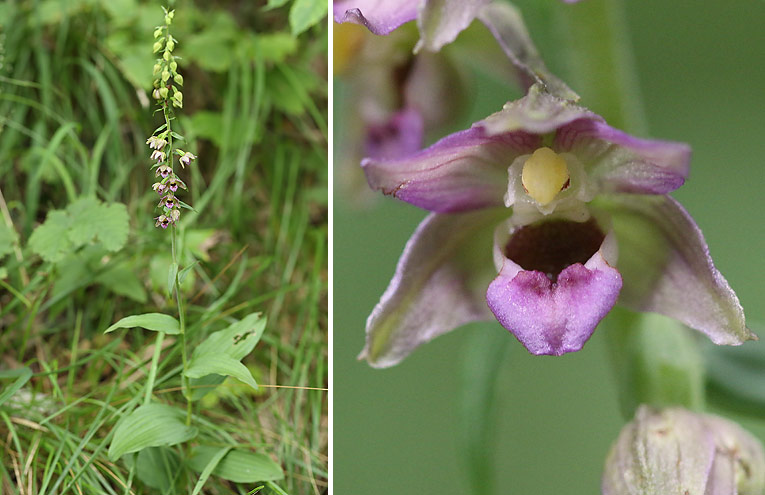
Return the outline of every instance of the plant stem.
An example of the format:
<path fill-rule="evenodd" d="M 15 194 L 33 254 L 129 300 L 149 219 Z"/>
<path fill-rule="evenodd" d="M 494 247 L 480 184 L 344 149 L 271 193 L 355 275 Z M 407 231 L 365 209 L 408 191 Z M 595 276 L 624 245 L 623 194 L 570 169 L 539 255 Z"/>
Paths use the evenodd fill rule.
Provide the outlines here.
<path fill-rule="evenodd" d="M 647 129 L 646 120 L 640 97 L 639 82 L 630 41 L 623 0 L 588 0 L 577 4 L 559 6 L 555 11 L 561 34 L 561 45 L 565 47 L 572 88 L 581 95 L 583 105 L 602 115 L 611 125 L 639 134 L 645 133 Z"/>
<path fill-rule="evenodd" d="M 175 295 L 180 326 L 181 346 L 183 369 L 181 377 L 182 381 L 183 393 L 187 401 L 187 409 L 186 424 L 190 425 L 191 421 L 192 407 L 191 398 L 188 379 L 185 374 L 188 361 L 186 345 L 185 324 L 185 313 L 180 291 L 180 285 L 178 275 L 178 270 L 177 227 L 174 222 L 171 227 L 172 262 L 174 269 L 174 277 L 173 288 Z M 171 124 L 170 106 L 167 99 L 163 99 L 163 112 L 165 119 L 168 144 L 167 160 L 172 170 L 173 168 L 173 140 Z M 169 38 L 169 28 L 166 33 Z M 174 176 L 174 169 L 172 173 Z"/>

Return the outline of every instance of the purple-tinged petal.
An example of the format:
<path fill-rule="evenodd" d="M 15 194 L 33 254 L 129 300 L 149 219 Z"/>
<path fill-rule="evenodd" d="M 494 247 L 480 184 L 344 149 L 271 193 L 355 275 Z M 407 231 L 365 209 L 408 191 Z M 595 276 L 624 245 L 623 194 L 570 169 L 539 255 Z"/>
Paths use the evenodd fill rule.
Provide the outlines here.
<path fill-rule="evenodd" d="M 494 227 L 507 213 L 503 208 L 448 215 L 430 214 L 419 226 L 408 242 L 398 263 L 394 277 L 367 321 L 365 347 L 360 356 L 376 367 L 388 367 L 396 364 L 420 345 L 463 324 L 478 320 L 491 320 L 491 315 L 484 301 L 483 292 L 493 276 L 490 246 Z"/>
<path fill-rule="evenodd" d="M 603 196 L 595 201 L 597 206 L 610 213 L 618 241 L 620 254 L 617 266 L 625 281 L 620 302 L 634 310 L 656 312 L 675 319 L 706 334 L 714 343 L 722 345 L 738 345 L 757 336 L 746 327 L 743 310 L 735 293 L 714 265 L 705 240 L 699 228 L 684 208 L 669 196 L 619 194 Z"/>
<path fill-rule="evenodd" d="M 666 194 L 680 187 L 688 176 L 691 152 L 690 147 L 684 143 L 636 138 L 609 126 L 605 122 L 588 118 L 574 121 L 559 128 L 556 134 L 554 147 L 559 151 L 567 151 L 576 155 L 588 170 L 589 174 L 599 185 L 600 190 L 604 192 L 618 192 L 648 194 Z"/>
<path fill-rule="evenodd" d="M 545 65 L 530 37 L 519 10 L 508 3 L 500 2 L 494 2 L 480 10 L 478 17 L 486 26 L 495 38 L 505 54 L 514 66 L 521 86 L 525 91 L 534 84 L 539 83 L 550 93 L 568 100 L 577 101 L 580 97 L 564 83 L 550 72 Z"/>
<path fill-rule="evenodd" d="M 342 0 L 333 2 L 334 20 L 339 23 L 350 22 L 365 26 L 373 33 L 379 35 L 386 35 L 405 23 L 413 20 L 417 17 L 418 7 L 418 2 L 414 0 Z"/>
<path fill-rule="evenodd" d="M 506 103 L 501 111 L 500 111 L 473 125 L 485 130 L 488 135 L 498 135 L 510 132 L 521 131 L 537 134 L 543 134 L 550 133 L 567 124 L 579 119 L 586 119 L 602 121 L 601 117 L 583 107 L 577 105 L 568 100 L 552 95 L 543 89 L 541 85 L 535 84 L 529 90 L 526 96 L 518 100 Z"/>
<path fill-rule="evenodd" d="M 622 283 L 619 272 L 607 263 L 602 251 L 611 249 L 612 239 L 608 235 L 600 249 L 584 264 L 578 263 L 570 265 L 561 271 L 554 283 L 544 272 L 524 270 L 511 259 L 506 258 L 497 277 L 489 286 L 486 296 L 487 303 L 499 322 L 514 335 L 534 355 L 559 355 L 580 350 L 592 334 L 597 325 L 616 303 Z"/>
<path fill-rule="evenodd" d="M 438 212 L 457 212 L 503 205 L 503 197 L 507 189 L 507 169 L 516 156 L 532 151 L 539 143 L 539 138 L 525 133 L 513 133 L 500 136 L 488 137 L 479 129 L 474 128 L 450 135 L 417 154 L 392 160 L 363 159 L 362 165 L 371 188 L 431 211 Z"/>
<path fill-rule="evenodd" d="M 468 27 L 476 17 L 481 9 L 488 4 L 490 0 L 426 0 L 420 6 L 417 19 L 420 32 L 420 40 L 415 48 L 415 53 L 424 48 L 429 51 L 438 51 L 445 45 L 455 40 L 459 33 Z"/>
<path fill-rule="evenodd" d="M 366 156 L 376 159 L 392 159 L 411 154 L 421 149 L 424 130 L 423 116 L 415 108 L 408 108 L 395 113 L 389 121 L 383 124 L 370 126 L 367 130 L 365 144 Z"/>

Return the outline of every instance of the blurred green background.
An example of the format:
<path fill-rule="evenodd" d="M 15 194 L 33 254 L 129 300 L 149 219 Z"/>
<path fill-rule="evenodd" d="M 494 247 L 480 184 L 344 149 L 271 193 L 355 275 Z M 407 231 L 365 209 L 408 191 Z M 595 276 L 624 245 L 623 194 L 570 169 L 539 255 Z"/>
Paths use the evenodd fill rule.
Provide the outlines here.
<path fill-rule="evenodd" d="M 581 352 L 558 358 L 532 357 L 498 323 L 474 324 L 441 337 L 419 349 L 393 369 L 376 370 L 355 359 L 363 345 L 365 320 L 389 282 L 406 240 L 426 213 L 412 206 L 381 197 L 370 205 L 348 200 L 354 194 L 335 185 L 334 205 L 334 489 L 336 494 L 445 493 L 471 493 L 477 490 L 467 480 L 459 428 L 461 385 L 464 357 L 476 340 L 487 335 L 506 348 L 496 387 L 498 412 L 492 436 L 496 440 L 494 493 L 543 494 L 598 494 L 603 459 L 623 424 L 603 332 L 597 331 Z M 628 0 L 627 15 L 650 137 L 689 142 L 694 150 L 690 180 L 674 196 L 684 204 L 703 229 L 716 264 L 738 294 L 750 321 L 765 321 L 761 290 L 765 272 L 762 254 L 765 250 L 763 171 L 765 116 L 765 1 Z M 557 0 L 518 1 L 534 40 L 552 71 L 569 79 L 556 20 L 562 9 L 573 8 Z M 501 108 L 509 93 L 497 81 L 483 78 L 472 87 L 474 106 L 461 128 Z M 343 145 L 343 83 L 335 83 L 335 156 Z M 748 428 L 765 438 L 765 428 L 738 416 Z M 339 184 L 338 174 L 347 172 L 335 165 L 335 184 Z M 581 104 L 599 110 L 585 99 Z"/>

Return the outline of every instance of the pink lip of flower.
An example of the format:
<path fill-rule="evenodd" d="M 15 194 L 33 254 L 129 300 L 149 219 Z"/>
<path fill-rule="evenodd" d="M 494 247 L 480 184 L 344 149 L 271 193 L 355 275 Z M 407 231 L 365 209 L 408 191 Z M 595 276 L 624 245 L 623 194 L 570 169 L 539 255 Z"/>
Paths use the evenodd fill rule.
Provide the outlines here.
<path fill-rule="evenodd" d="M 532 86 L 530 94 L 470 128 L 449 136 L 416 154 L 394 159 L 365 159 L 362 163 L 370 187 L 430 211 L 408 242 L 390 284 L 367 321 L 367 343 L 361 355 L 376 367 L 393 366 L 419 345 L 470 321 L 496 319 L 523 343 L 531 353 L 556 355 L 579 350 L 617 301 L 634 310 L 662 313 L 706 334 L 716 344 L 737 345 L 756 336 L 746 328 L 743 311 L 734 292 L 713 264 L 701 232 L 683 207 L 667 194 L 683 184 L 688 172 L 690 148 L 684 144 L 635 138 L 608 126 L 600 116 Z M 545 196 L 537 190 L 528 193 L 526 165 L 538 152 L 562 159 L 567 164 L 569 177 L 558 178 L 553 200 L 538 201 L 531 195 Z"/>
<path fill-rule="evenodd" d="M 171 174 L 172 170 L 169 166 L 163 165 L 159 167 L 158 167 L 156 172 L 155 175 L 157 176 L 161 176 L 162 178 L 166 178 Z"/>
<path fill-rule="evenodd" d="M 168 217 L 164 215 L 159 215 L 161 216 L 156 217 L 155 227 L 160 227 L 164 229 L 166 229 L 171 222 L 172 224 L 172 220 Z"/>
<path fill-rule="evenodd" d="M 192 160 L 196 159 L 196 156 L 189 152 L 185 152 L 180 158 L 179 160 L 182 165 L 189 165 Z"/>

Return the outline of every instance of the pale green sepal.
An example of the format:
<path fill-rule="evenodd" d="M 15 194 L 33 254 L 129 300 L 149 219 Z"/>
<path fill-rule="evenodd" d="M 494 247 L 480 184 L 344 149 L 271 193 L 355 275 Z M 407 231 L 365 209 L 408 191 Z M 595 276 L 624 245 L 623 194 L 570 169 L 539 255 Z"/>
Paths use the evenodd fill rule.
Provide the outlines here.
<path fill-rule="evenodd" d="M 157 331 L 172 335 L 180 334 L 180 323 L 173 317 L 159 313 L 145 313 L 147 314 L 134 315 L 123 318 L 106 329 L 103 333 L 108 333 L 120 328 L 129 328 L 140 327 L 149 330 Z"/>
<path fill-rule="evenodd" d="M 677 405 L 693 410 L 701 410 L 704 405 L 704 365 L 695 336 L 687 327 L 672 319 L 656 314 L 636 313 L 616 306 L 600 325 L 600 331 L 605 333 L 617 377 L 622 412 L 626 418 L 632 417 L 640 403 L 658 407 Z"/>

